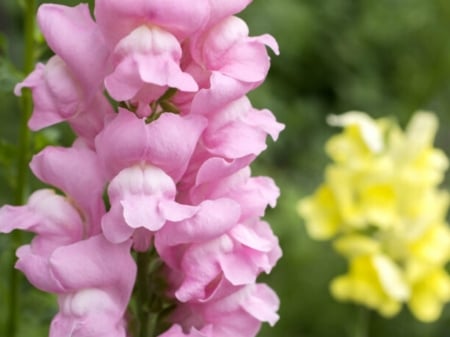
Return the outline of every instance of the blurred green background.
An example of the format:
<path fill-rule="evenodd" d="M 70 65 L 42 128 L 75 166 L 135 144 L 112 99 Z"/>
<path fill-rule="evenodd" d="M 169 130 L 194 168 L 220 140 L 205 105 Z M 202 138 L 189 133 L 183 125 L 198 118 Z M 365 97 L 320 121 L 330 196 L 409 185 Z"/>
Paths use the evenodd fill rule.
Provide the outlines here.
<path fill-rule="evenodd" d="M 438 116 L 441 124 L 435 144 L 450 155 L 450 0 L 255 0 L 241 15 L 247 20 L 252 35 L 271 33 L 279 42 L 282 55 L 275 57 L 272 53 L 272 67 L 266 83 L 249 95 L 256 108 L 270 108 L 286 128 L 276 143 L 269 141 L 269 149 L 253 164 L 254 173 L 274 177 L 282 191 L 277 209 L 267 211 L 267 217 L 280 239 L 284 255 L 271 275 L 260 277 L 275 289 L 281 298 L 280 320 L 274 328 L 263 326 L 260 337 L 342 337 L 353 336 L 358 310 L 354 305 L 335 302 L 329 295 L 328 283 L 335 276 L 344 272 L 346 268 L 345 261 L 333 253 L 328 243 L 311 241 L 307 236 L 302 221 L 295 213 L 295 202 L 304 195 L 310 194 L 321 181 L 324 167 L 327 162 L 323 147 L 327 138 L 338 131 L 326 125 L 325 119 L 328 114 L 360 109 L 375 117 L 394 115 L 403 126 L 417 109 L 433 110 Z M 23 77 L 20 71 L 23 61 L 23 37 L 21 0 L 0 0 L 0 203 L 11 203 L 14 177 L 15 148 L 20 105 L 12 93 L 13 84 Z M 369 315 L 369 332 L 371 337 L 450 337 L 450 306 L 446 306 L 441 319 L 433 324 L 418 323 L 406 309 L 393 319 L 384 319 L 372 311 Z M 32 289 L 22 278 L 21 287 L 22 297 L 20 305 L 23 323 L 20 328 L 20 337 L 45 337 L 48 332 L 48 324 L 56 309 L 55 298 Z M 0 243 L 0 335 L 5 323 L 5 300 L 7 289 L 7 264 L 11 253 L 9 236 L 1 235 Z M 63 141 L 69 137 L 63 129 L 50 129 L 35 135 L 34 152 L 47 143 Z M 79 2 L 66 0 L 55 2 L 73 5 Z M 448 175 L 443 188 L 450 189 Z"/>

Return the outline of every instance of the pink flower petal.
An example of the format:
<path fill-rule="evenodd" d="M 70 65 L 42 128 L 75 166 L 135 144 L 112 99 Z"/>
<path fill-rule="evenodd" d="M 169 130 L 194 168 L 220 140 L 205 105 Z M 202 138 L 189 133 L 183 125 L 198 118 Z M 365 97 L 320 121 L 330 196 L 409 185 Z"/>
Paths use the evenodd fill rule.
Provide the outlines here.
<path fill-rule="evenodd" d="M 154 122 L 146 124 L 144 120 L 138 118 L 130 112 L 124 109 L 120 109 L 119 114 L 96 138 L 96 149 L 109 179 L 113 177 L 125 168 L 144 162 L 158 167 L 171 176 L 174 181 L 178 181 L 184 172 L 197 143 L 199 137 L 205 126 L 206 122 L 202 117 L 196 116 L 181 117 L 171 113 L 164 113 Z M 121 139 L 120 143 L 115 141 Z"/>
<path fill-rule="evenodd" d="M 91 95 L 96 93 L 100 86 L 103 80 L 108 52 L 101 35 L 89 12 L 89 8 L 87 4 L 83 4 L 73 7 L 54 4 L 45 4 L 39 7 L 37 18 L 40 28 L 47 42 L 52 50 L 64 60 L 70 70 L 80 82 L 82 86 L 84 95 Z"/>
<path fill-rule="evenodd" d="M 207 240 L 211 240 L 223 234 L 238 222 L 240 214 L 240 206 L 234 201 L 230 199 L 219 199 L 215 200 L 207 200 L 198 205 L 198 210 L 196 214 L 182 221 L 168 223 L 161 231 L 157 233 L 156 240 L 156 245 L 161 249 L 166 246 L 171 246 L 186 243 L 202 242 Z"/>
<path fill-rule="evenodd" d="M 48 147 L 33 157 L 30 166 L 33 172 L 39 179 L 60 189 L 74 200 L 79 208 L 86 214 L 88 223 L 94 226 L 91 230 L 95 231 L 104 212 L 104 206 L 102 197 L 105 180 L 102 174 L 96 153 L 80 144 L 76 145 L 70 148 L 54 147 Z"/>
<path fill-rule="evenodd" d="M 119 101 L 133 99 L 138 93 L 143 88 L 147 85 L 151 84 L 163 87 L 171 87 L 186 91 L 197 91 L 197 85 L 194 80 L 188 73 L 184 73 L 180 68 L 180 61 L 182 53 L 179 43 L 175 37 L 169 33 L 156 27 L 150 27 L 143 25 L 134 30 L 117 44 L 113 54 L 114 71 L 106 77 L 105 82 L 107 88 L 112 97 Z M 155 97 L 152 95 L 142 103 L 149 104 Z"/>
<path fill-rule="evenodd" d="M 145 24 L 146 25 L 158 26 L 174 35 L 181 41 L 192 34 L 205 24 L 209 17 L 209 0 L 198 0 L 194 1 L 186 0 L 169 1 L 165 0 L 155 0 L 151 1 L 141 0 L 97 0 L 95 8 L 95 16 L 99 25 L 107 39 L 110 45 L 114 45 L 138 26 Z"/>

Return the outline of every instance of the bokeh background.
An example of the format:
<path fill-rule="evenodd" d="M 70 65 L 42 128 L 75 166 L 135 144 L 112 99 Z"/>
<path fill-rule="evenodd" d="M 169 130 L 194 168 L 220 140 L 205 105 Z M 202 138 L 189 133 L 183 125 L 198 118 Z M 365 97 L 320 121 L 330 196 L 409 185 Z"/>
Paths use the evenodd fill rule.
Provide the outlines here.
<path fill-rule="evenodd" d="M 326 116 L 351 110 L 365 111 L 374 117 L 393 116 L 404 126 L 413 112 L 419 109 L 433 110 L 438 116 L 441 123 L 435 144 L 450 155 L 450 0 L 256 0 L 240 15 L 247 20 L 252 35 L 270 32 L 279 42 L 282 55 L 275 57 L 272 53 L 272 67 L 266 83 L 249 95 L 256 108 L 269 108 L 286 127 L 277 143 L 269 142 L 269 148 L 253 165 L 254 175 L 270 175 L 276 180 L 282 192 L 277 208 L 268 210 L 266 216 L 280 240 L 284 255 L 271 275 L 260 277 L 275 289 L 281 298 L 280 320 L 274 328 L 263 326 L 260 337 L 353 337 L 358 308 L 351 304 L 335 302 L 330 296 L 328 288 L 329 280 L 346 270 L 345 260 L 334 253 L 328 243 L 311 241 L 306 234 L 303 222 L 296 214 L 295 206 L 298 199 L 312 192 L 320 182 L 327 159 L 322 147 L 329 136 L 339 131 L 326 125 Z M 13 85 L 24 76 L 21 72 L 23 61 L 23 14 L 20 0 L 0 0 L 0 204 L 11 203 L 14 184 L 15 147 L 17 142 L 20 103 L 12 94 Z M 447 305 L 440 320 L 430 324 L 418 323 L 405 308 L 396 318 L 384 319 L 372 311 L 369 315 L 369 337 L 450 337 L 450 305 Z M 21 316 L 20 337 L 43 337 L 48 335 L 48 324 L 56 310 L 55 299 L 30 287 L 25 280 L 21 279 Z M 10 236 L 0 235 L 0 336 L 5 324 L 8 264 L 11 254 Z M 33 152 L 50 143 L 69 143 L 72 137 L 66 127 L 48 129 L 34 135 Z M 41 45 L 40 57 L 44 59 L 52 54 Z M 74 6 L 76 0 L 52 1 Z M 449 174 L 442 188 L 450 189 Z"/>

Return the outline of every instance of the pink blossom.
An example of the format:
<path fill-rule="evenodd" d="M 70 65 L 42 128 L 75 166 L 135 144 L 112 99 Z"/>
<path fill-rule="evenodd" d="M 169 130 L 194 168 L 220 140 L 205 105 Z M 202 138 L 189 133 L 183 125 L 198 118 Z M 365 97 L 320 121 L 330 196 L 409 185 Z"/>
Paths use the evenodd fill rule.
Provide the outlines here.
<path fill-rule="evenodd" d="M 96 150 L 106 175 L 110 180 L 123 169 L 137 164 L 144 163 L 160 168 L 176 182 L 180 179 L 185 171 L 200 136 L 206 125 L 206 121 L 201 116 L 191 116 L 181 117 L 171 113 L 164 113 L 155 121 L 147 125 L 144 120 L 138 118 L 130 112 L 124 109 L 119 109 L 119 113 L 96 138 Z"/>
<path fill-rule="evenodd" d="M 279 306 L 279 300 L 275 293 L 267 286 L 263 284 L 251 284 L 244 286 L 235 287 L 224 281 L 219 281 L 219 284 L 215 291 L 211 293 L 209 297 L 202 301 L 185 303 L 178 306 L 171 318 L 173 322 L 180 325 L 182 330 L 176 325 L 158 337 L 252 337 L 256 335 L 260 327 L 262 322 L 267 322 L 271 325 L 274 325 L 278 319 L 276 312 Z"/>
<path fill-rule="evenodd" d="M 270 66 L 270 60 L 266 50 L 267 45 L 278 55 L 278 46 L 274 38 L 267 34 L 250 38 L 248 28 L 244 21 L 236 17 L 227 17 L 208 29 L 195 35 L 189 45 L 192 61 L 198 65 L 189 65 L 186 69 L 193 69 L 197 77 L 205 78 L 205 75 L 200 75 L 199 70 L 204 69 L 203 71 L 208 73 L 209 81 L 200 85 L 201 89 L 192 99 L 191 108 L 192 112 L 202 111 L 207 107 L 214 110 L 237 99 L 258 86 L 265 78 Z"/>
<path fill-rule="evenodd" d="M 194 1 L 186 0 L 156 0 L 152 1 L 140 0 L 97 0 L 94 13 L 99 27 L 102 31 L 109 45 L 113 47 L 133 30 L 141 25 L 156 26 L 168 32 L 173 35 L 180 41 L 182 41 L 204 26 L 209 17 L 210 8 L 208 0 L 198 0 Z"/>
<path fill-rule="evenodd" d="M 37 18 L 39 26 L 49 46 L 64 62 L 74 77 L 80 85 L 81 93 L 86 101 L 97 94 L 98 90 L 102 88 L 102 84 L 106 69 L 109 53 L 100 30 L 90 15 L 88 4 L 83 4 L 73 7 L 54 4 L 45 4 L 39 7 Z"/>
<path fill-rule="evenodd" d="M 168 235 L 164 235 L 164 231 L 156 236 L 155 245 L 162 259 L 168 263 L 176 274 L 180 274 L 180 284 L 173 286 L 176 288 L 175 295 L 177 299 L 183 302 L 206 298 L 207 290 L 213 288 L 214 280 L 223 276 L 234 285 L 241 285 L 255 282 L 256 278 L 262 271 L 269 272 L 281 256 L 281 251 L 276 238 L 267 223 L 256 220 L 238 223 L 233 226 L 224 234 L 202 241 L 198 240 L 187 243 L 179 244 Z"/>
<path fill-rule="evenodd" d="M 50 337 L 81 336 L 113 336 L 126 337 L 124 316 L 134 283 L 136 268 L 129 251 L 130 241 L 119 245 L 109 243 L 102 235 L 86 238 L 85 224 L 77 209 L 65 198 L 55 194 L 50 190 L 39 190 L 31 196 L 26 206 L 5 206 L 0 209 L 0 231 L 7 233 L 14 229 L 28 230 L 37 234 L 30 244 L 20 247 L 17 252 L 18 260 L 16 267 L 23 272 L 31 283 L 42 290 L 58 294 L 60 310 L 51 323 Z"/>
<path fill-rule="evenodd" d="M 80 91 L 76 82 L 62 59 L 57 56 L 53 56 L 46 65 L 38 63 L 34 71 L 22 82 L 17 85 L 15 89 L 15 94 L 20 96 L 22 88 L 26 87 L 32 90 L 34 105 L 34 111 L 29 123 L 30 129 L 37 130 L 52 125 L 73 117 L 79 112 L 80 100 Z"/>
<path fill-rule="evenodd" d="M 133 236 L 136 229 L 144 228 L 151 232 L 157 231 L 168 221 L 180 221 L 191 217 L 198 211 L 198 207 L 180 204 L 175 201 L 177 191 L 176 184 L 184 172 L 205 124 L 204 118 L 194 116 L 182 117 L 167 113 L 155 121 L 147 125 L 144 120 L 136 118 L 131 112 L 121 109 L 118 115 L 96 139 L 96 148 L 106 174 L 111 180 L 108 190 L 111 206 L 111 210 L 102 218 L 102 227 L 105 234 L 112 242 L 122 242 Z M 139 235 L 134 238 L 136 244 L 142 249 L 147 248 L 148 237 L 150 233 L 139 231 Z M 116 139 L 121 139 L 121 143 L 116 143 Z M 181 138 L 180 133 L 186 137 Z"/>
<path fill-rule="evenodd" d="M 81 216 L 69 201 L 65 198 L 56 194 L 51 190 L 46 189 L 34 192 L 30 197 L 27 204 L 23 206 L 3 206 L 0 210 L 0 232 L 4 233 L 8 233 L 15 229 L 25 230 L 37 234 L 29 245 L 25 245 L 19 248 L 17 252 L 18 260 L 16 267 L 23 272 L 31 283 L 38 288 L 45 291 L 53 292 L 57 292 L 61 291 L 61 286 L 49 269 L 49 259 L 54 250 L 62 246 L 68 245 L 81 240 L 85 234 L 83 221 Z"/>
<path fill-rule="evenodd" d="M 268 46 L 273 49 L 276 54 L 278 54 L 278 46 L 274 38 L 267 34 L 256 37 L 248 37 L 249 32 L 248 27 L 244 21 L 237 17 L 231 16 L 224 19 L 203 34 L 196 37 L 196 38 L 190 46 L 193 59 L 210 71 L 218 71 L 223 74 L 242 81 L 252 83 L 259 83 L 264 80 L 270 66 L 270 61 L 265 47 Z"/>
<path fill-rule="evenodd" d="M 113 98 L 119 101 L 131 100 L 140 104 L 147 105 L 158 98 L 170 87 L 186 91 L 196 91 L 198 87 L 193 78 L 188 74 L 183 72 L 180 67 L 180 62 L 182 55 L 181 47 L 175 36 L 157 27 L 150 27 L 143 25 L 137 28 L 117 43 L 112 56 L 112 62 L 113 72 L 105 78 L 105 84 L 108 91 Z"/>
<path fill-rule="evenodd" d="M 58 299 L 60 311 L 51 322 L 50 337 L 83 336 L 96 336 L 127 337 L 124 317 L 134 284 L 136 272 L 136 267 L 134 261 L 129 252 L 131 242 L 126 242 L 122 244 L 113 244 L 106 240 L 102 235 L 98 235 L 72 245 L 59 248 L 52 255 L 50 261 L 51 271 L 63 289 L 59 294 Z"/>
<path fill-rule="evenodd" d="M 246 96 L 234 101 L 217 111 L 207 111 L 203 110 L 208 120 L 208 127 L 202 136 L 204 144 L 208 151 L 215 155 L 219 155 L 231 159 L 243 157 L 250 155 L 259 155 L 266 147 L 265 141 L 267 134 L 271 135 L 273 141 L 277 139 L 280 132 L 285 126 L 277 122 L 272 114 L 269 110 L 257 110 L 252 107 L 248 98 Z"/>
<path fill-rule="evenodd" d="M 77 142 L 70 148 L 57 147 L 49 146 L 33 157 L 30 166 L 33 172 L 40 180 L 57 188 L 64 192 L 84 214 L 90 227 L 86 228 L 87 233 L 91 235 L 98 232 L 100 220 L 105 211 L 102 197 L 104 188 L 106 181 L 103 174 L 97 157 L 95 153 L 81 142 Z"/>
<path fill-rule="evenodd" d="M 15 87 L 15 95 L 21 95 L 22 88 L 30 88 L 32 93 L 34 105 L 33 112 L 28 124 L 32 130 L 38 130 L 67 120 L 76 133 L 91 143 L 98 132 L 103 128 L 106 121 L 112 117 L 112 108 L 100 91 L 94 95 L 89 94 L 88 97 L 86 92 L 71 71 L 60 57 L 55 55 L 48 61 L 46 65 L 39 63 L 31 74 Z"/>
<path fill-rule="evenodd" d="M 169 222 L 156 234 L 158 243 L 165 243 L 159 247 L 172 246 L 183 244 L 203 242 L 208 240 L 212 240 L 224 234 L 234 226 L 238 220 L 240 216 L 241 207 L 237 202 L 231 199 L 221 198 L 222 199 L 206 200 L 198 205 L 196 213 L 192 217 L 176 222 Z M 164 262 L 171 264 L 168 260 Z"/>
<path fill-rule="evenodd" d="M 102 228 L 105 235 L 109 240 L 115 243 L 127 241 L 137 228 L 144 228 L 152 232 L 158 231 L 164 225 L 166 221 L 180 221 L 193 216 L 196 212 L 198 208 L 191 206 L 186 206 L 175 202 L 176 188 L 174 181 L 163 171 L 157 167 L 146 165 L 137 165 L 125 169 L 112 179 L 108 189 L 108 193 L 110 200 L 111 208 L 107 214 L 102 218 Z M 140 244 L 141 250 L 145 250 L 149 248 Z M 138 237 L 134 239 L 143 242 Z M 140 236 L 146 233 L 140 232 Z"/>
<path fill-rule="evenodd" d="M 247 5 L 253 0 L 230 0 L 226 1 L 216 0 L 209 0 L 210 10 L 210 14 L 208 23 L 206 27 L 210 27 L 210 26 L 215 24 L 220 21 L 224 18 L 237 13 L 241 11 L 247 7 Z"/>
<path fill-rule="evenodd" d="M 50 327 L 50 337 L 127 337 L 125 314 L 135 282 L 136 267 L 129 250 L 145 253 L 153 244 L 163 264 L 169 287 L 167 295 L 179 304 L 169 319 L 174 325 L 161 337 L 253 337 L 264 321 L 272 325 L 277 321 L 278 298 L 270 288 L 255 281 L 262 272 L 269 273 L 282 254 L 276 237 L 267 223 L 261 220 L 267 206 L 275 206 L 279 191 L 271 178 L 252 177 L 249 165 L 266 147 L 267 135 L 275 141 L 284 126 L 277 122 L 270 110 L 253 108 L 246 94 L 263 82 L 271 65 L 267 47 L 278 53 L 277 42 L 269 35 L 250 37 L 246 23 L 234 15 L 247 6 L 252 0 L 96 0 L 93 19 L 86 4 L 73 7 L 51 4 L 40 6 L 37 22 L 55 55 L 45 65 L 41 64 L 15 89 L 16 95 L 25 87 L 31 89 L 35 106 L 29 125 L 34 131 L 66 120 L 76 133 L 77 139 L 70 148 L 49 146 L 33 157 L 30 167 L 37 178 L 61 191 L 64 197 L 46 189 L 34 192 L 25 206 L 5 206 L 0 209 L 0 232 L 8 233 L 17 228 L 36 233 L 31 243 L 19 248 L 17 266 L 38 289 L 58 294 L 59 309 Z"/>
<path fill-rule="evenodd" d="M 226 161 L 221 162 L 216 158 L 209 160 L 198 168 L 191 170 L 194 172 L 179 184 L 179 194 L 178 199 L 183 202 L 189 204 L 199 204 L 204 200 L 222 198 L 230 198 L 238 202 L 241 206 L 241 215 L 240 220 L 243 221 L 249 218 L 263 216 L 267 206 L 275 207 L 280 191 L 271 178 L 267 177 L 251 177 L 251 171 L 249 167 L 241 168 L 235 163 L 224 166 Z"/>
<path fill-rule="evenodd" d="M 22 88 L 27 87 L 32 90 L 34 102 L 34 111 L 29 123 L 30 129 L 37 130 L 65 120 L 70 120 L 77 124 L 74 128 L 82 136 L 92 139 L 103 125 L 103 121 L 111 112 L 111 108 L 106 107 L 106 100 L 102 94 L 104 77 L 106 69 L 108 53 L 99 30 L 90 15 L 88 5 L 82 4 L 75 7 L 70 7 L 53 4 L 45 4 L 39 7 L 37 20 L 50 48 L 57 54 L 48 61 L 47 65 L 37 64 L 36 69 L 21 83 L 16 86 L 15 93 L 19 95 Z M 85 127 L 80 127 L 80 119 L 84 121 Z M 88 126 L 86 122 L 94 122 L 93 126 Z"/>

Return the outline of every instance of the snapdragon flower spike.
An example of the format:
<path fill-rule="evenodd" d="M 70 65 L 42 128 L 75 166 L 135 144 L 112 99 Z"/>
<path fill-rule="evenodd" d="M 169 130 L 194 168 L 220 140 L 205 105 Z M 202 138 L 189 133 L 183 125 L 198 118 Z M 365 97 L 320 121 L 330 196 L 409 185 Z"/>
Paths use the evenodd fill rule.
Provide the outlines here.
<path fill-rule="evenodd" d="M 277 122 L 270 111 L 254 109 L 245 95 L 265 80 L 270 64 L 267 47 L 278 53 L 278 46 L 271 35 L 251 37 L 244 21 L 234 16 L 249 4 L 251 0 L 151 0 L 96 0 L 93 18 L 86 4 L 70 7 L 52 4 L 41 6 L 38 13 L 38 23 L 50 47 L 56 54 L 46 65 L 40 64 L 16 89 L 17 95 L 24 86 L 31 89 L 35 106 L 29 125 L 36 130 L 67 120 L 78 137 L 71 148 L 48 147 L 34 157 L 30 165 L 33 172 L 40 180 L 59 189 L 65 197 L 46 190 L 35 192 L 26 206 L 6 206 L 0 210 L 0 232 L 22 229 L 37 233 L 31 244 L 19 249 L 17 266 L 37 288 L 58 294 L 59 312 L 51 324 L 50 337 L 124 337 L 128 335 L 125 313 L 136 277 L 136 266 L 130 253 L 130 249 L 147 254 L 150 246 L 154 247 L 169 286 L 163 294 L 152 294 L 178 304 L 169 320 L 175 325 L 160 336 L 167 337 L 254 337 L 262 322 L 276 323 L 279 301 L 271 289 L 255 282 L 260 273 L 270 271 L 281 256 L 278 240 L 267 223 L 261 220 L 267 206 L 275 206 L 279 190 L 269 177 L 252 177 L 248 166 L 266 147 L 266 136 L 276 140 L 284 126 Z M 76 42 L 69 39 L 72 34 L 77 36 Z"/>

